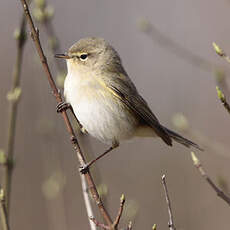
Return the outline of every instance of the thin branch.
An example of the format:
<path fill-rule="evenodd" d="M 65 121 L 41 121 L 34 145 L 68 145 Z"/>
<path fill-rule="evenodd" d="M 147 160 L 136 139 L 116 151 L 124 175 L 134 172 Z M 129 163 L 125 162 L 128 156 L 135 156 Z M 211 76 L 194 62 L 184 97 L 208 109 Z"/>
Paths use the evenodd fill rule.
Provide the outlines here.
<path fill-rule="evenodd" d="M 16 125 L 18 105 L 20 97 L 21 91 L 20 85 L 21 71 L 24 47 L 26 40 L 26 35 L 25 30 L 26 22 L 25 17 L 23 14 L 21 21 L 20 30 L 15 32 L 15 37 L 17 41 L 17 50 L 16 61 L 15 65 L 13 69 L 13 79 L 11 91 L 8 93 L 7 97 L 10 103 L 9 122 L 8 127 L 8 131 L 6 157 L 6 162 L 4 165 L 4 169 L 3 190 L 4 190 L 6 199 L 5 200 L 7 212 L 9 213 L 10 198 L 11 190 L 11 184 L 13 168 L 14 152 L 14 147 L 16 131 Z"/>
<path fill-rule="evenodd" d="M 0 216 L 2 225 L 2 229 L 5 230 L 9 230 L 10 228 L 9 229 L 9 224 L 7 210 L 5 197 L 3 189 L 1 189 L 0 192 Z"/>
<path fill-rule="evenodd" d="M 109 230 L 111 228 L 109 227 L 104 224 L 100 223 L 93 217 L 89 217 L 89 218 L 95 225 L 96 226 L 101 228 L 105 230 Z"/>
<path fill-rule="evenodd" d="M 230 112 L 230 106 L 227 101 L 224 94 L 223 93 L 218 86 L 216 86 L 216 90 L 217 90 L 218 97 L 227 111 L 228 111 L 229 114 Z"/>
<path fill-rule="evenodd" d="M 194 152 L 191 152 L 191 156 L 193 161 L 194 166 L 197 168 L 201 175 L 208 183 L 211 187 L 216 192 L 217 196 L 224 200 L 229 206 L 230 204 L 230 197 L 225 194 L 222 190 L 215 185 L 215 184 L 206 173 L 202 166 L 202 165 L 197 157 Z"/>
<path fill-rule="evenodd" d="M 176 230 L 176 228 L 174 224 L 173 214 L 172 213 L 171 204 L 168 192 L 166 181 L 166 177 L 164 174 L 162 177 L 162 182 L 164 189 L 166 201 L 168 208 L 169 219 L 168 226 L 170 230 Z"/>
<path fill-rule="evenodd" d="M 25 0 L 19 0 L 21 1 L 24 12 L 31 30 L 31 35 L 40 58 L 48 80 L 51 87 L 54 95 L 58 103 L 62 102 L 62 98 L 60 93 L 56 86 L 56 85 L 50 71 L 47 61 L 41 46 L 39 37 L 39 33 L 38 29 L 36 29 L 32 20 L 30 12 L 27 4 Z M 112 227 L 112 221 L 110 216 L 104 206 L 100 198 L 98 193 L 94 182 L 89 170 L 84 175 L 86 179 L 88 186 L 93 198 L 97 205 L 99 209 L 101 214 L 108 226 Z M 78 159 L 80 166 L 84 166 L 86 163 L 85 158 L 80 148 L 79 144 L 68 117 L 66 111 L 62 111 L 62 116 L 65 122 L 66 127 L 69 134 L 70 135 L 74 150 L 76 151 Z"/>
<path fill-rule="evenodd" d="M 117 216 L 116 217 L 112 225 L 112 227 L 106 225 L 99 222 L 93 217 L 89 217 L 90 219 L 95 225 L 104 229 L 117 229 L 124 209 L 125 199 L 125 197 L 123 193 L 120 199 L 120 205 Z M 132 224 L 130 221 L 127 229 L 131 229 L 132 228 Z"/>
<path fill-rule="evenodd" d="M 83 195 L 84 200 L 87 213 L 88 216 L 92 217 L 94 216 L 93 211 L 90 200 L 89 192 L 87 187 L 86 180 L 84 176 L 85 175 L 80 175 L 82 185 L 82 189 Z M 91 222 L 93 221 L 89 221 L 91 230 L 96 230 L 96 227 L 94 223 Z"/>
<path fill-rule="evenodd" d="M 212 72 L 214 74 L 217 85 L 221 87 L 229 97 L 230 93 L 230 92 L 226 83 L 226 76 L 229 76 L 228 71 L 225 71 L 223 67 L 214 63 L 213 63 L 198 55 L 188 49 L 161 32 L 161 31 L 156 28 L 153 24 L 148 21 L 144 19 L 142 19 L 139 23 L 139 27 L 141 31 L 148 35 L 153 41 L 158 43 L 161 47 L 166 48 L 178 57 L 181 58 L 189 63 L 204 70 L 208 72 Z M 219 53 L 216 51 L 220 56 L 224 57 L 224 59 L 230 63 L 230 58 L 223 52 Z M 213 45 L 215 50 L 216 50 L 216 46 L 218 50 L 222 51 L 214 42 Z"/>
<path fill-rule="evenodd" d="M 114 221 L 113 224 L 114 229 L 116 229 L 119 224 L 121 216 L 122 216 L 123 211 L 125 202 L 125 197 L 123 193 L 120 199 L 120 205 L 117 216 Z"/>

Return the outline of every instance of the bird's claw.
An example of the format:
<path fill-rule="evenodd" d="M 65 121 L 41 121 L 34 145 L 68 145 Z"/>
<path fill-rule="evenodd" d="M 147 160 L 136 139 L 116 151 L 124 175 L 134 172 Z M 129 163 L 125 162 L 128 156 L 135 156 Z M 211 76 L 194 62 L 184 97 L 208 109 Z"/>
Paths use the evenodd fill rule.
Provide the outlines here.
<path fill-rule="evenodd" d="M 89 172 L 89 166 L 91 166 L 87 163 L 79 167 L 79 171 L 81 174 L 85 174 Z"/>
<path fill-rule="evenodd" d="M 71 106 L 69 103 L 65 102 L 61 102 L 57 104 L 56 109 L 57 113 L 59 113 L 68 109 L 72 107 Z"/>

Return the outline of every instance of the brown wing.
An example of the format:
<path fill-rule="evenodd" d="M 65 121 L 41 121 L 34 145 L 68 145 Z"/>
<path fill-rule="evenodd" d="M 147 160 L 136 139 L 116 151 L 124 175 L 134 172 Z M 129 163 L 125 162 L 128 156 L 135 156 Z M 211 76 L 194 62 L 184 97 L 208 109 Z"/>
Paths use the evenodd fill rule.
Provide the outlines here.
<path fill-rule="evenodd" d="M 152 112 L 148 106 L 146 102 L 138 93 L 134 85 L 131 81 L 127 76 L 122 76 L 115 79 L 107 85 L 120 100 L 131 110 L 135 113 L 148 125 L 153 128 L 153 129 L 157 135 L 161 137 L 164 142 L 169 145 L 172 146 L 172 140 L 171 138 L 165 129 L 159 122 L 155 115 Z"/>

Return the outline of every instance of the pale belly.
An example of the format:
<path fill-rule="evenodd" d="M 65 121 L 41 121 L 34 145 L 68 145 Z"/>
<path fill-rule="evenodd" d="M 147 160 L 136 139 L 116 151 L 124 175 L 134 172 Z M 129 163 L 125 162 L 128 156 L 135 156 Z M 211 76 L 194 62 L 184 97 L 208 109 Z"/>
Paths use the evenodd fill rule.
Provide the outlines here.
<path fill-rule="evenodd" d="M 122 140 L 129 139 L 134 135 L 137 129 L 139 122 L 127 108 L 121 103 L 119 99 L 113 96 L 110 91 L 105 90 L 102 86 L 89 86 L 90 84 L 85 85 L 81 85 L 81 87 L 75 83 L 71 81 L 67 78 L 65 82 L 65 93 L 66 101 L 72 105 L 74 112 L 82 126 L 84 127 L 89 134 L 100 140 L 105 143 L 110 144 L 118 143 Z"/>

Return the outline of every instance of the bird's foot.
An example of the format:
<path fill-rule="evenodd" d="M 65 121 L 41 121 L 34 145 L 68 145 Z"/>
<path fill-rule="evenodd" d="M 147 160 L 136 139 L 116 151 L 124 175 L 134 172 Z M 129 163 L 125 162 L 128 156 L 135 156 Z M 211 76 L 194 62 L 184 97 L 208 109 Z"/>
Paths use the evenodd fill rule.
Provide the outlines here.
<path fill-rule="evenodd" d="M 81 174 L 85 174 L 89 172 L 89 169 L 91 164 L 89 163 L 87 163 L 79 167 L 79 171 Z"/>
<path fill-rule="evenodd" d="M 57 113 L 61 113 L 62 111 L 66 111 L 67 109 L 71 109 L 71 104 L 66 102 L 61 102 L 57 104 L 56 109 Z"/>

